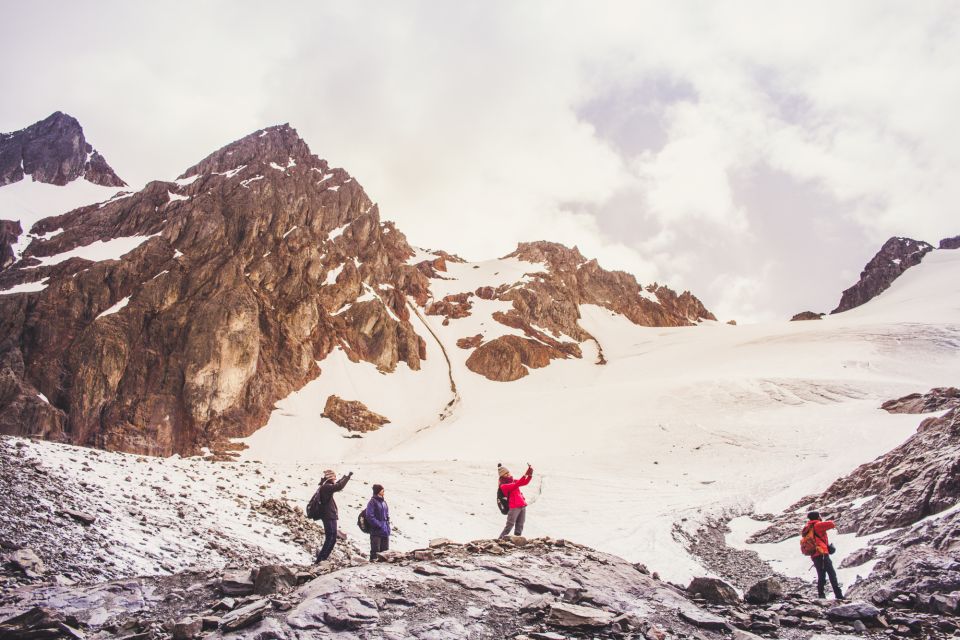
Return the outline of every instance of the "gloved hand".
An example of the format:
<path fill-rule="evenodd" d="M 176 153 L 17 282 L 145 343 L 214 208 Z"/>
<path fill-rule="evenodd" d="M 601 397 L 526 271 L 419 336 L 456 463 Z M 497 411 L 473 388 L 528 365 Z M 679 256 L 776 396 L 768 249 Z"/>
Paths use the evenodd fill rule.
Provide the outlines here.
<path fill-rule="evenodd" d="M 351 477 L 352 479 L 353 473 L 352 471 L 351 471 L 347 473 L 347 477 Z"/>
<path fill-rule="evenodd" d="M 533 472 L 533 468 L 528 463 L 528 467 L 526 472 L 525 475 L 530 476 L 532 476 Z"/>

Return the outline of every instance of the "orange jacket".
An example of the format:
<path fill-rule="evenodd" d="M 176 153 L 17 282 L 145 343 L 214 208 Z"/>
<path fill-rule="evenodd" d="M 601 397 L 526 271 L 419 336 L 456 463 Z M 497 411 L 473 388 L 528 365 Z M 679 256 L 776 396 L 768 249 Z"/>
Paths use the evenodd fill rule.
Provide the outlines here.
<path fill-rule="evenodd" d="M 814 534 L 817 551 L 813 557 L 825 555 L 829 555 L 829 544 L 827 531 L 836 527 L 833 521 L 810 520 L 803 528 L 802 535 L 806 535 L 809 531 L 810 526 L 814 526 Z"/>

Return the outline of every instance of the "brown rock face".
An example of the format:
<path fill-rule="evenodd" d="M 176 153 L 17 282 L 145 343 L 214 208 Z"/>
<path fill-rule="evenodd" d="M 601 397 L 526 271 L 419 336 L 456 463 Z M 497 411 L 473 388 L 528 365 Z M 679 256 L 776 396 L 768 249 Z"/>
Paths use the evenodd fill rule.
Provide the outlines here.
<path fill-rule="evenodd" d="M 820 320 L 826 314 L 809 311 L 806 311 L 795 314 L 792 318 L 791 316 L 791 321 L 799 321 Z"/>
<path fill-rule="evenodd" d="M 19 222 L 15 220 L 0 220 L 0 270 L 12 265 L 16 258 L 13 248 L 14 245 L 23 231 Z"/>
<path fill-rule="evenodd" d="M 0 134 L 0 186 L 17 182 L 29 175 L 36 181 L 60 185 L 64 185 L 80 177 L 99 185 L 119 187 L 126 186 L 104 159 L 86 140 L 81 126 L 75 118 L 61 112 L 56 112 L 47 118 L 19 131 Z"/>
<path fill-rule="evenodd" d="M 928 243 L 900 237 L 893 237 L 888 240 L 864 268 L 857 283 L 843 292 L 839 305 L 830 313 L 840 313 L 864 304 L 886 290 L 894 280 L 900 276 L 907 269 L 920 263 L 924 255 L 934 248 Z"/>
<path fill-rule="evenodd" d="M 505 335 L 484 344 L 477 348 L 466 361 L 466 365 L 470 370 L 496 381 L 507 382 L 519 379 L 529 374 L 527 367 L 538 368 L 547 366 L 554 355 L 554 351 L 543 343 L 513 335 Z"/>
<path fill-rule="evenodd" d="M 469 316 L 472 305 L 468 299 L 474 294 L 468 293 L 461 293 L 445 296 L 442 300 L 431 303 L 426 307 L 426 314 L 444 316 L 447 320 L 463 318 Z"/>
<path fill-rule="evenodd" d="M 960 389 L 953 387 L 944 387 L 933 389 L 925 394 L 916 393 L 882 403 L 881 408 L 890 413 L 918 414 L 949 410 L 960 406 Z"/>
<path fill-rule="evenodd" d="M 482 334 L 477 334 L 470 337 L 459 338 L 456 343 L 459 348 L 464 349 L 473 349 L 479 346 L 483 343 L 483 338 Z"/>
<path fill-rule="evenodd" d="M 500 295 L 500 299 L 513 300 L 515 308 L 521 314 L 528 313 L 533 324 L 577 338 L 588 335 L 574 322 L 580 318 L 576 306 L 582 304 L 595 304 L 625 316 L 636 324 L 644 326 L 684 326 L 696 324 L 699 320 L 717 320 L 689 291 L 679 295 L 670 289 L 655 283 L 645 288 L 641 287 L 633 275 L 619 271 L 608 271 L 601 268 L 596 260 L 586 260 L 577 249 L 549 242 L 520 243 L 516 251 L 507 256 L 531 262 L 542 262 L 547 264 L 549 272 L 533 274 L 533 280 Z"/>
<path fill-rule="evenodd" d="M 138 193 L 40 221 L 34 229 L 39 235 L 63 227 L 64 233 L 30 243 L 20 261 L 0 273 L 0 287 L 45 280 L 43 291 L 0 296 L 0 362 L 4 362 L 0 411 L 2 432 L 61 438 L 74 443 L 148 454 L 194 453 L 202 446 L 218 447 L 226 438 L 247 436 L 265 423 L 275 402 L 319 375 L 317 363 L 339 346 L 351 359 L 371 362 L 387 373 L 401 361 L 418 370 L 426 345 L 410 324 L 406 299 L 427 300 L 430 281 L 416 267 L 405 264 L 413 254 L 402 233 L 380 221 L 378 210 L 354 178 L 313 155 L 293 129 L 285 125 L 256 132 L 218 151 L 184 173 L 177 182 L 152 182 Z M 130 236 L 152 236 L 120 259 L 95 262 L 79 258 L 41 267 L 38 259 L 102 240 Z M 107 316 L 102 313 L 126 299 L 126 305 Z"/>
<path fill-rule="evenodd" d="M 328 418 L 340 426 L 354 432 L 367 432 L 375 430 L 390 422 L 387 418 L 369 410 L 362 402 L 344 400 L 335 395 L 331 395 L 327 399 L 322 417 Z"/>
<path fill-rule="evenodd" d="M 939 243 L 939 249 L 944 249 L 951 250 L 960 248 L 960 235 L 954 237 L 942 239 Z"/>
<path fill-rule="evenodd" d="M 499 323 L 522 331 L 527 338 L 511 335 L 490 340 L 478 348 L 466 362 L 469 369 L 495 381 L 511 381 L 527 375 L 526 367 L 547 366 L 549 359 L 583 357 L 578 343 L 595 339 L 579 325 L 581 304 L 595 304 L 623 315 L 636 324 L 646 326 L 689 326 L 703 319 L 716 320 L 689 291 L 679 295 L 668 288 L 654 284 L 644 290 L 630 273 L 603 270 L 596 261 L 584 258 L 577 249 L 550 242 L 520 243 L 516 251 L 505 257 L 546 265 L 546 271 L 539 271 L 532 265 L 523 282 L 496 288 L 480 287 L 474 293 L 480 299 L 510 301 L 513 307 L 505 312 L 495 312 L 492 317 Z M 598 363 L 605 362 L 601 353 Z M 563 335 L 573 340 L 562 340 Z"/>

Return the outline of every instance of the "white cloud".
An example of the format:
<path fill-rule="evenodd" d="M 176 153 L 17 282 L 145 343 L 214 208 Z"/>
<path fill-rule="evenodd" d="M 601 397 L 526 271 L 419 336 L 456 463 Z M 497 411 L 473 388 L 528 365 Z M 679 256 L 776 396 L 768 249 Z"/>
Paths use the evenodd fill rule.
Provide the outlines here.
<path fill-rule="evenodd" d="M 171 177 L 216 148 L 261 126 L 290 121 L 317 153 L 350 170 L 412 241 L 479 258 L 508 253 L 519 240 L 552 239 L 576 245 L 608 267 L 630 269 L 643 281 L 656 279 L 693 290 L 711 306 L 735 317 L 782 317 L 803 307 L 827 308 L 839 297 L 841 273 L 856 273 L 885 237 L 898 233 L 930 240 L 957 233 L 954 205 L 960 198 L 960 131 L 953 124 L 960 102 L 960 8 L 947 2 L 747 3 L 618 3 L 590 6 L 553 2 L 531 3 L 289 3 L 279 8 L 224 0 L 192 6 L 101 4 L 109 23 L 82 7 L 35 3 L 6 12 L 0 38 L 9 57 L 30 50 L 31 64 L 9 66 L 1 72 L 10 99 L 0 105 L 0 129 L 13 130 L 60 108 L 75 115 L 120 174 L 134 182 Z M 770 180 L 762 194 L 744 176 Z"/>

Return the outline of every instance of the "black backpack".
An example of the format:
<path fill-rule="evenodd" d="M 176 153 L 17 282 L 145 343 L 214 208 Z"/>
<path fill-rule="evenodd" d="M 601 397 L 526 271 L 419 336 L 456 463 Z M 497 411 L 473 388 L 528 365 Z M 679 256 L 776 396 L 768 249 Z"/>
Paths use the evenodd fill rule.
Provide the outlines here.
<path fill-rule="evenodd" d="M 510 509 L 509 506 L 509 500 L 507 496 L 503 492 L 501 487 L 498 487 L 496 499 L 497 505 L 499 509 L 502 514 L 508 514 Z"/>
<path fill-rule="evenodd" d="M 311 498 L 306 507 L 306 514 L 309 519 L 314 520 L 320 520 L 322 517 L 322 507 L 321 490 L 322 484 L 321 484 Z"/>
<path fill-rule="evenodd" d="M 370 529 L 368 521 L 365 514 L 365 510 L 361 510 L 358 516 L 357 520 L 357 524 L 361 531 L 365 533 L 369 533 Z"/>

